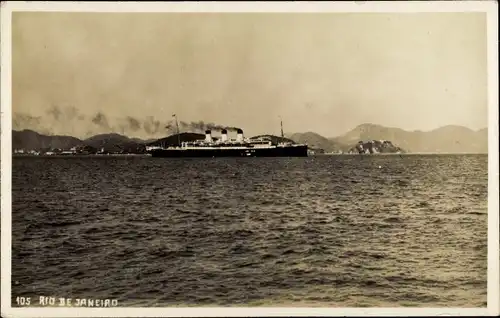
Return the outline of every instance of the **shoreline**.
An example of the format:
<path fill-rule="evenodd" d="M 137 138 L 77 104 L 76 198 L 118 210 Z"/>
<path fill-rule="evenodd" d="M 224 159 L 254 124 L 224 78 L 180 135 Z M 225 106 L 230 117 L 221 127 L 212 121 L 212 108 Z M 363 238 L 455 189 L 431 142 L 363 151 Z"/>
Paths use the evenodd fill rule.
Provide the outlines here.
<path fill-rule="evenodd" d="M 120 157 L 151 157 L 151 154 L 144 154 L 82 154 L 60 155 L 47 155 L 39 154 L 41 155 L 27 154 L 12 154 L 12 157 L 21 158 L 78 158 L 87 157 L 97 158 Z M 488 155 L 488 153 L 430 153 L 387 153 L 365 154 L 341 154 L 337 153 L 325 154 L 315 154 L 309 155 L 304 158 L 310 157 L 333 156 L 361 156 L 365 157 L 388 156 L 415 156 L 420 155 L 424 156 L 431 155 Z"/>
<path fill-rule="evenodd" d="M 149 157 L 152 155 L 148 154 L 81 154 L 59 155 L 47 155 L 39 154 L 41 155 L 27 154 L 13 154 L 12 157 L 33 157 L 54 158 L 71 158 L 92 157 L 100 157 L 98 158 L 105 157 Z"/>
<path fill-rule="evenodd" d="M 316 154 L 312 156 L 377 156 L 384 155 L 382 156 L 393 155 L 401 156 L 410 155 L 487 155 L 488 153 L 465 152 L 461 153 L 455 152 L 410 152 L 406 153 L 380 153 L 366 154 L 362 154 L 334 153 Z"/>

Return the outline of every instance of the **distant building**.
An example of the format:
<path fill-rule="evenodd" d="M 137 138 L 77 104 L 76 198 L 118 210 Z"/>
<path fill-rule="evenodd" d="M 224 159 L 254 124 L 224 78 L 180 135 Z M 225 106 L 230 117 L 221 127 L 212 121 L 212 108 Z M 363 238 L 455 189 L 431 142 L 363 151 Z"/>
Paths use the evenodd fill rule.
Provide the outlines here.
<path fill-rule="evenodd" d="M 325 150 L 323 149 L 314 149 L 310 148 L 309 150 L 308 148 L 308 154 L 313 155 L 320 154 L 324 154 L 325 152 Z"/>

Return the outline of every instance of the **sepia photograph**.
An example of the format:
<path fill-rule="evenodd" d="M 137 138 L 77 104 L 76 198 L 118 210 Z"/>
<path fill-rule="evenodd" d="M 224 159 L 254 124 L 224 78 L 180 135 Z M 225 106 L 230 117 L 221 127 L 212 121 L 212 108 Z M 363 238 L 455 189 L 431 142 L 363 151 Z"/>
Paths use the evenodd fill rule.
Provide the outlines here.
<path fill-rule="evenodd" d="M 385 315 L 499 315 L 498 174 L 498 3 L 493 1 L 363 2 L 249 2 L 171 3 L 11 2 L 2 2 L 1 93 L 2 317 L 148 316 Z"/>

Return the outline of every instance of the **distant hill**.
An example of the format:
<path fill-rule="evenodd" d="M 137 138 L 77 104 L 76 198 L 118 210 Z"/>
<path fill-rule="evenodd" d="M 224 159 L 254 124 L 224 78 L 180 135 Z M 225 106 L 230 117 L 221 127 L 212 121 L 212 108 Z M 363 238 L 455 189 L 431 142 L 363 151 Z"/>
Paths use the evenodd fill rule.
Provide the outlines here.
<path fill-rule="evenodd" d="M 96 151 L 100 151 L 104 149 L 104 152 L 115 153 L 145 153 L 145 147 L 144 142 L 138 142 L 137 139 L 131 139 L 125 136 L 113 133 L 111 134 L 102 134 L 94 136 L 84 140 L 69 136 L 56 136 L 44 135 L 31 130 L 16 131 L 12 130 L 12 149 L 23 149 L 28 151 L 33 150 L 37 151 L 44 150 L 52 150 L 57 149 L 68 150 L 74 147 L 81 149 L 96 149 Z"/>
<path fill-rule="evenodd" d="M 144 140 L 139 138 L 131 138 L 131 140 L 137 143 L 146 144 L 156 141 L 158 139 L 152 138 L 154 139 L 148 139 Z"/>
<path fill-rule="evenodd" d="M 335 142 L 348 145 L 353 145 L 359 141 L 372 140 L 389 140 L 395 145 L 409 152 L 458 153 L 487 153 L 487 129 L 483 129 L 478 131 L 474 131 L 468 128 L 460 126 L 446 126 L 430 131 L 425 132 L 421 131 L 407 131 L 402 129 L 386 127 L 372 124 L 364 124 L 358 126 L 344 135 L 329 139 Z"/>
<path fill-rule="evenodd" d="M 84 140 L 85 143 L 96 148 L 104 146 L 111 143 L 120 143 L 129 142 L 133 140 L 123 135 L 118 134 L 114 133 L 109 133 L 111 134 L 101 134 L 93 136 Z"/>
<path fill-rule="evenodd" d="M 51 136 L 43 135 L 31 130 L 24 130 L 20 131 L 12 130 L 12 149 L 38 150 L 45 149 L 69 149 L 73 147 L 79 146 L 83 144 L 82 140 L 74 137 L 68 136 Z"/>
<path fill-rule="evenodd" d="M 114 133 L 109 134 L 101 134 L 93 136 L 83 141 L 85 145 L 98 149 L 98 151 L 103 151 L 106 153 L 145 153 L 146 149 L 143 141 L 140 141 L 136 138 L 132 139 L 126 136 Z"/>
<path fill-rule="evenodd" d="M 295 141 L 291 139 L 283 137 L 272 135 L 259 135 L 249 138 L 252 139 L 264 138 L 268 138 L 270 139 L 272 143 L 287 142 L 295 143 Z"/>
<path fill-rule="evenodd" d="M 307 132 L 305 133 L 296 133 L 291 135 L 290 139 L 294 140 L 297 143 L 303 143 L 307 144 L 310 148 L 317 149 L 321 149 L 327 152 L 331 152 L 346 151 L 350 148 L 349 146 L 338 142 L 334 140 L 331 140 L 316 133 L 312 132 Z"/>

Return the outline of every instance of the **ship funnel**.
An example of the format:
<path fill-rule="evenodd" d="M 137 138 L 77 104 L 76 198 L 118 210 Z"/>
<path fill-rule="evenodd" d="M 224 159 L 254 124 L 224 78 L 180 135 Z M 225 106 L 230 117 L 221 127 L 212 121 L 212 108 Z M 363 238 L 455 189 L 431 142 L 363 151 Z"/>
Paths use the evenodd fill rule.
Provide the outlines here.
<path fill-rule="evenodd" d="M 239 142 L 243 142 L 244 137 L 243 134 L 243 130 L 239 129 L 237 129 L 237 141 Z"/>
<path fill-rule="evenodd" d="M 228 138 L 227 131 L 228 130 L 224 129 L 221 132 L 222 136 L 221 137 L 221 141 L 223 142 L 227 142 Z"/>
<path fill-rule="evenodd" d="M 210 130 L 206 130 L 205 133 L 205 141 L 211 143 L 209 142 L 213 142 L 212 141 L 211 131 Z"/>

